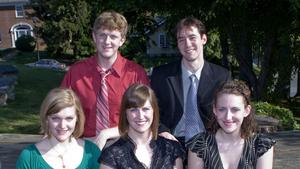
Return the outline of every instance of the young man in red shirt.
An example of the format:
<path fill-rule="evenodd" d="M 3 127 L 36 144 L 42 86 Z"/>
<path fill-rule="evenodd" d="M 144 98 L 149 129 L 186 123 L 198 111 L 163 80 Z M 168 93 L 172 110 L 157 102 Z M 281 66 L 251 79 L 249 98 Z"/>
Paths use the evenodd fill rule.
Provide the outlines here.
<path fill-rule="evenodd" d="M 101 148 L 103 147 L 108 139 L 119 136 L 118 128 L 117 127 L 119 119 L 119 109 L 123 93 L 132 83 L 141 83 L 149 85 L 149 80 L 143 67 L 122 57 L 118 50 L 125 42 L 128 26 L 127 22 L 124 16 L 114 11 L 104 12 L 95 20 L 92 33 L 94 42 L 96 47 L 96 54 L 84 60 L 79 61 L 72 66 L 66 74 L 61 84 L 62 87 L 72 88 L 80 98 L 85 114 L 86 120 L 83 137 L 93 140 Z M 102 72 L 106 73 L 105 78 L 107 96 L 107 111 L 105 115 L 99 106 L 99 96 L 103 88 L 101 82 L 103 78 Z M 105 119 L 107 124 L 99 126 L 97 119 L 100 113 L 104 117 L 99 119 L 101 124 L 101 120 Z"/>

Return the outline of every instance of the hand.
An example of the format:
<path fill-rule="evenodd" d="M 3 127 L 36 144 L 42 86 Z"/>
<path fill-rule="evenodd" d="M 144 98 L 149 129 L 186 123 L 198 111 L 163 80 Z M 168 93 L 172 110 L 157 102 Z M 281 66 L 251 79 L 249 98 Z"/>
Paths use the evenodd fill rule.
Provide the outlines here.
<path fill-rule="evenodd" d="M 117 127 L 112 127 L 114 128 L 109 128 L 101 130 L 98 136 L 95 138 L 94 143 L 98 145 L 98 147 L 102 150 L 105 145 L 107 141 L 107 140 L 115 138 L 120 136 L 119 132 Z"/>
<path fill-rule="evenodd" d="M 159 134 L 161 136 L 167 139 L 173 140 L 178 142 L 178 141 L 171 133 L 167 132 L 163 132 Z"/>
<path fill-rule="evenodd" d="M 102 150 L 106 143 L 108 138 L 106 133 L 106 129 L 102 130 L 101 131 L 97 137 L 95 138 L 94 142 L 100 149 L 101 150 Z"/>

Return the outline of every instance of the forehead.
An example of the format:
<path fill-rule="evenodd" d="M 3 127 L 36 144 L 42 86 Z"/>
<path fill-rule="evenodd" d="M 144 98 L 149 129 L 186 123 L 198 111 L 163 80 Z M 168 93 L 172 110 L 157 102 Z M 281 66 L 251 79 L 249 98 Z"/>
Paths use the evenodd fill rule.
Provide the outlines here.
<path fill-rule="evenodd" d="M 68 107 L 64 108 L 57 113 L 51 115 L 48 117 L 56 116 L 54 117 L 59 117 L 63 118 L 69 116 L 76 116 L 76 110 L 75 106 L 70 106 L 72 107 Z"/>
<path fill-rule="evenodd" d="M 246 104 L 244 102 L 244 98 L 242 96 L 233 94 L 228 94 L 224 93 L 222 94 L 221 94 L 217 97 L 216 104 L 221 106 L 222 105 L 242 105 Z"/>
<path fill-rule="evenodd" d="M 192 35 L 199 36 L 200 36 L 200 34 L 198 30 L 195 26 L 186 26 L 182 27 L 179 31 L 178 29 L 177 36 L 178 37 L 183 37 Z"/>
<path fill-rule="evenodd" d="M 106 28 L 102 28 L 98 30 L 97 29 L 96 34 L 103 34 L 112 35 L 121 36 L 121 32 L 119 30 L 115 29 L 116 30 L 111 30 Z"/>

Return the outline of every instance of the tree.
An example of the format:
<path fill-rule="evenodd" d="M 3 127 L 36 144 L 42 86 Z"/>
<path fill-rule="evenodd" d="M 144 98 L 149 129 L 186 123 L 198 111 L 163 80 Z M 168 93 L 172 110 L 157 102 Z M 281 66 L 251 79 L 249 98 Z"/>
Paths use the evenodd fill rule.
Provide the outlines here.
<path fill-rule="evenodd" d="M 32 0 L 31 3 L 32 6 L 35 11 L 35 15 L 42 21 L 41 28 L 39 28 L 42 37 L 46 43 L 48 48 L 49 53 L 54 56 L 61 56 L 61 54 L 70 50 L 72 51 L 74 55 L 89 55 L 93 50 L 90 31 L 91 31 L 90 14 L 90 7 L 88 3 L 83 0 L 64 0 L 66 1 L 54 0 L 50 1 L 44 0 Z"/>

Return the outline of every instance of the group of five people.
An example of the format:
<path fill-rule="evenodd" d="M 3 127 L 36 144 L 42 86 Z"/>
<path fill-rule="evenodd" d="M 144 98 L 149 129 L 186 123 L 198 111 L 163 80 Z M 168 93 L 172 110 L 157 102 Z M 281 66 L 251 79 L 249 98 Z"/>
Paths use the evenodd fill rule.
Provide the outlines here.
<path fill-rule="evenodd" d="M 262 135 L 256 135 L 254 115 L 250 102 L 250 91 L 246 84 L 240 81 L 232 80 L 228 70 L 204 60 L 203 48 L 207 41 L 205 26 L 201 21 L 193 17 L 188 17 L 180 20 L 176 27 L 177 46 L 182 56 L 180 60 L 154 68 L 150 81 L 143 67 L 121 56 L 118 50 L 125 42 L 128 26 L 125 16 L 113 11 L 108 11 L 101 14 L 95 21 L 92 34 L 96 49 L 96 54 L 71 66 L 64 78 L 60 87 L 50 91 L 42 104 L 40 112 L 41 118 L 41 127 L 44 138 L 39 142 L 28 147 L 22 151 L 17 162 L 17 168 L 125 168 L 141 169 L 146 168 L 162 169 L 175 168 L 222 168 L 226 169 L 237 168 L 272 168 L 274 140 Z"/>

